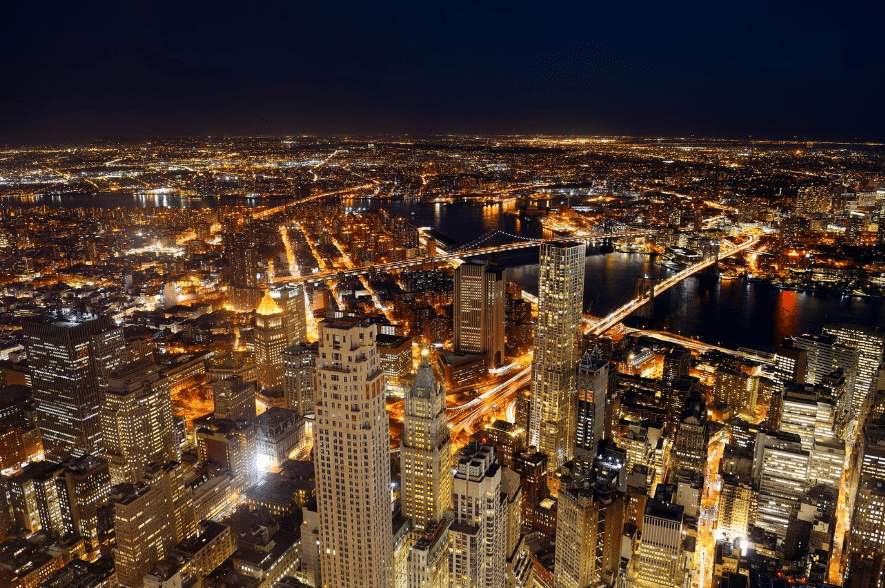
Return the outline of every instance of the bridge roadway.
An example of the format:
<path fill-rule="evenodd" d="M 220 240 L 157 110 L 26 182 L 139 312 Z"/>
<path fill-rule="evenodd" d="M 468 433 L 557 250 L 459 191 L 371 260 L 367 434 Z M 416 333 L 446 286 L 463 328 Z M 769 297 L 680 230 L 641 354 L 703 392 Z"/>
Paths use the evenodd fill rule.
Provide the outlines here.
<path fill-rule="evenodd" d="M 373 272 L 402 270 L 427 264 L 437 264 L 460 258 L 478 256 L 507 251 L 536 247 L 543 243 L 567 240 L 589 242 L 608 239 L 653 235 L 658 231 L 636 231 L 624 233 L 588 235 L 579 237 L 568 237 L 545 239 L 532 239 L 510 244 L 475 248 L 461 251 L 454 251 L 441 255 L 385 263 L 339 271 L 327 271 L 301 276 L 280 277 L 276 279 L 274 283 L 289 283 L 313 285 L 330 280 L 355 276 L 367 275 Z"/>
<path fill-rule="evenodd" d="M 705 260 L 688 267 L 671 276 L 662 282 L 654 285 L 653 296 L 657 296 L 683 280 L 723 259 L 744 251 L 756 245 L 759 241 L 760 237 L 752 237 L 748 241 L 724 251 L 720 251 L 717 257 Z M 648 301 L 648 297 L 640 297 L 632 300 L 600 319 L 584 318 L 585 333 L 597 336 L 602 334 L 635 311 Z"/>

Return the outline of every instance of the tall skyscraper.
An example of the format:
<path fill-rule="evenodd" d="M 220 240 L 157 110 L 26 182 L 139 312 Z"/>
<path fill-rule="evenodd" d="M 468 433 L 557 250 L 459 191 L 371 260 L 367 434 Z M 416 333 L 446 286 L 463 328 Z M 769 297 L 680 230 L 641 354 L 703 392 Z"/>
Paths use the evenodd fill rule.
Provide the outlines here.
<path fill-rule="evenodd" d="M 749 416 L 753 416 L 758 400 L 758 377 L 746 373 L 739 369 L 727 366 L 722 366 L 716 369 L 713 393 L 713 400 L 715 404 L 720 404 L 730 407 L 738 414 Z"/>
<path fill-rule="evenodd" d="M 432 524 L 441 520 L 443 512 L 451 509 L 452 489 L 451 464 L 451 437 L 446 418 L 445 389 L 437 381 L 425 350 L 422 354 L 421 360 L 412 389 L 405 397 L 404 421 L 400 454 L 401 463 L 403 515 L 411 519 L 415 529 L 422 531 Z"/>
<path fill-rule="evenodd" d="M 376 347 L 377 325 L 357 319 L 336 319 L 321 322 L 319 326 L 319 346 L 316 373 L 317 382 L 315 440 L 317 498 L 322 582 L 328 588 L 386 588 L 393 585 L 393 539 L 390 494 L 389 428 L 385 402 L 384 378 Z"/>
<path fill-rule="evenodd" d="M 485 445 L 468 445 L 458 454 L 453 489 L 453 501 L 455 521 L 450 530 L 452 538 L 452 554 L 450 564 L 451 588 L 503 588 L 505 580 L 505 560 L 506 510 L 501 499 L 501 469 L 495 458 L 493 447 Z"/>
<path fill-rule="evenodd" d="M 239 376 L 227 376 L 222 379 L 212 383 L 212 388 L 214 407 L 214 418 L 217 419 L 234 421 L 241 420 L 247 421 L 256 417 L 255 380 L 245 380 Z"/>
<path fill-rule="evenodd" d="M 588 478 L 576 482 L 560 491 L 558 497 L 556 562 L 554 568 L 556 588 L 585 588 L 589 586 L 613 585 L 620 563 L 620 549 L 624 523 L 624 498 L 608 480 L 593 481 Z"/>
<path fill-rule="evenodd" d="M 683 532 L 684 510 L 683 506 L 654 499 L 647 502 L 643 519 L 642 538 L 638 553 L 638 565 L 633 573 L 637 573 L 639 579 L 652 586 L 662 586 L 666 587 L 683 585 L 683 574 L 680 566 L 683 548 Z M 628 574 L 628 586 L 635 584 L 629 580 L 632 574 Z"/>
<path fill-rule="evenodd" d="M 586 248 L 585 243 L 571 242 L 541 243 L 539 265 L 538 316 L 534 342 L 531 389 L 532 399 L 529 433 L 529 443 L 550 456 L 548 463 L 549 471 L 553 471 L 572 458 L 576 427 L 576 369 L 580 355 L 578 345 L 581 335 L 584 275 Z"/>
<path fill-rule="evenodd" d="M 826 376 L 836 369 L 842 369 L 846 379 L 845 388 L 853 407 L 860 361 L 860 351 L 854 344 L 842 341 L 834 334 L 825 333 L 820 335 L 811 335 L 807 334 L 796 337 L 794 341 L 796 347 L 807 350 L 808 365 L 805 382 L 811 384 L 820 384 Z M 859 394 L 861 405 L 865 399 L 865 394 Z"/>
<path fill-rule="evenodd" d="M 176 441 L 168 379 L 160 375 L 160 368 L 148 358 L 128 365 L 110 374 L 104 402 L 100 412 L 104 450 L 101 455 L 109 462 L 112 484 L 137 482 L 143 474 L 147 465 L 152 462 L 163 463 L 179 459 L 180 455 Z"/>
<path fill-rule="evenodd" d="M 503 268 L 488 265 L 484 263 L 467 262 L 462 264 L 455 270 L 453 307 L 455 315 L 454 326 L 454 346 L 456 351 L 468 353 L 487 354 L 490 366 L 495 367 L 502 365 L 504 360 L 505 327 L 504 322 L 505 305 L 504 292 L 505 281 Z"/>
<path fill-rule="evenodd" d="M 869 550 L 885 553 L 885 529 L 882 514 L 885 510 L 885 420 L 879 419 L 869 423 L 864 427 L 863 442 L 859 456 L 860 468 L 857 493 L 849 538 L 849 549 L 851 553 L 863 553 Z M 881 575 L 878 580 L 881 587 Z"/>
<path fill-rule="evenodd" d="M 783 432 L 774 433 L 760 432 L 757 436 L 753 466 L 753 476 L 758 482 L 759 494 L 756 525 L 784 540 L 792 513 L 796 510 L 805 493 L 808 477 L 809 452 L 803 450 L 800 437 L 796 434 Z"/>
<path fill-rule="evenodd" d="M 314 413 L 314 375 L 318 348 L 316 344 L 297 344 L 286 348 L 282 353 L 284 368 L 284 391 L 286 402 L 286 407 L 302 414 Z"/>
<path fill-rule="evenodd" d="M 775 376 L 782 382 L 804 383 L 806 380 L 806 376 L 808 365 L 808 351 L 797 346 L 792 339 L 786 339 L 778 349 L 775 359 Z"/>
<path fill-rule="evenodd" d="M 238 311 L 250 311 L 257 307 L 261 299 L 261 291 L 258 287 L 258 263 L 257 252 L 254 248 L 238 243 L 234 243 L 225 249 L 228 260 L 229 284 L 229 298 L 232 306 Z"/>
<path fill-rule="evenodd" d="M 662 381 L 671 386 L 680 379 L 689 376 L 692 356 L 689 350 L 681 346 L 677 346 L 670 349 L 664 356 Z"/>
<path fill-rule="evenodd" d="M 31 368 L 33 395 L 38 407 L 38 420 L 47 457 L 75 457 L 100 451 L 102 447 L 99 411 L 102 389 L 106 384 L 108 374 L 123 365 L 126 360 L 126 349 L 121 328 L 117 327 L 110 318 L 70 313 L 55 313 L 38 322 L 23 323 L 24 340 Z"/>
<path fill-rule="evenodd" d="M 303 343 L 307 343 L 307 329 L 305 299 L 303 288 L 296 286 L 286 286 L 271 290 L 270 294 L 277 304 L 283 311 L 283 321 L 287 339 L 287 346 Z"/>
<path fill-rule="evenodd" d="M 411 519 L 415 540 L 408 557 L 408 585 L 413 588 L 443 588 L 448 582 L 448 552 L 450 520 L 443 520 L 443 513 L 451 509 L 452 491 L 451 456 L 451 438 L 446 419 L 445 389 L 437 380 L 424 349 L 412 389 L 405 396 L 404 422 L 400 454 L 401 466 L 403 515 Z"/>
<path fill-rule="evenodd" d="M 284 323 L 285 313 L 274 301 L 269 292 L 266 292 L 255 314 L 254 341 L 255 356 L 258 368 L 258 384 L 261 389 L 283 391 L 283 361 L 282 354 L 288 343 L 286 324 Z"/>
<path fill-rule="evenodd" d="M 586 351 L 578 365 L 577 386 L 578 391 L 575 448 L 575 454 L 576 466 L 580 466 L 582 471 L 589 470 L 596 455 L 599 442 L 603 439 L 605 428 L 605 404 L 609 378 L 609 364 L 597 354 Z"/>
<path fill-rule="evenodd" d="M 885 350 L 885 331 L 884 327 L 854 324 L 846 322 L 839 323 L 829 323 L 824 326 L 823 332 L 835 335 L 840 343 L 857 347 L 859 354 L 857 372 L 851 397 L 851 406 L 854 411 L 859 412 L 864 406 L 869 395 L 875 391 L 875 384 L 879 367 L 882 363 Z M 846 380 L 849 377 L 846 368 Z"/>

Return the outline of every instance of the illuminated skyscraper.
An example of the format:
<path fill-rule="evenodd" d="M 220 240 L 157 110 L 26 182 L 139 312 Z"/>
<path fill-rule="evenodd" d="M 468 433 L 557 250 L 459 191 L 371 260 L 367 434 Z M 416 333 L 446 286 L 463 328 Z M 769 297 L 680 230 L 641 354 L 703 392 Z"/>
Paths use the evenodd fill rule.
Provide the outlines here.
<path fill-rule="evenodd" d="M 453 307 L 455 315 L 454 328 L 454 346 L 456 351 L 488 355 L 490 366 L 495 367 L 503 365 L 504 357 L 505 328 L 504 321 L 505 305 L 504 296 L 504 269 L 483 263 L 467 262 L 462 264 L 455 270 Z"/>
<path fill-rule="evenodd" d="M 590 586 L 613 585 L 620 563 L 620 550 L 624 521 L 624 498 L 607 480 L 593 481 L 585 478 L 560 491 L 558 496 L 557 537 L 555 572 L 555 584 L 557 588 L 584 588 Z"/>
<path fill-rule="evenodd" d="M 303 414 L 314 412 L 314 376 L 317 354 L 317 344 L 297 344 L 286 348 L 282 353 L 284 368 L 284 388 L 286 403 L 286 407 Z"/>
<path fill-rule="evenodd" d="M 47 457 L 63 458 L 99 452 L 102 448 L 99 409 L 101 402 L 101 389 L 105 386 L 108 374 L 126 362 L 126 348 L 121 328 L 117 327 L 110 318 L 69 313 L 49 315 L 40 322 L 27 322 L 23 324 L 24 340 L 31 368 L 33 395 L 38 407 L 38 418 Z"/>
<path fill-rule="evenodd" d="M 443 513 L 451 509 L 452 491 L 451 456 L 451 436 L 447 425 L 444 387 L 437 380 L 424 350 L 412 390 L 405 395 L 403 433 L 400 453 L 401 465 L 403 515 L 412 521 L 415 542 L 408 556 L 408 583 L 411 588 L 441 588 L 448 584 L 448 530 L 451 520 L 443 520 Z"/>
<path fill-rule="evenodd" d="M 580 465 L 582 470 L 588 470 L 597 452 L 598 444 L 604 438 L 605 422 L 605 403 L 609 377 L 609 364 L 599 356 L 595 356 L 589 352 L 585 352 L 578 367 L 577 384 L 578 391 L 577 404 L 577 415 L 575 445 L 575 452 L 576 466 Z"/>
<path fill-rule="evenodd" d="M 319 326 L 319 348 L 316 369 L 315 438 L 317 507 L 318 511 L 322 586 L 330 588 L 387 588 L 393 585 L 393 540 L 390 493 L 389 428 L 385 402 L 385 382 L 376 345 L 377 325 L 356 319 L 336 319 L 321 322 Z"/>
<path fill-rule="evenodd" d="M 261 299 L 261 291 L 258 287 L 258 265 L 257 250 L 239 243 L 235 243 L 226 248 L 226 255 L 228 259 L 229 285 L 229 298 L 232 306 L 239 311 L 251 311 L 258 305 Z"/>
<path fill-rule="evenodd" d="M 453 501 L 455 521 L 451 528 L 452 544 L 452 555 L 450 565 L 451 588 L 503 588 L 505 581 L 505 547 L 507 512 L 501 497 L 501 469 L 495 457 L 493 447 L 485 445 L 469 445 L 458 454 L 453 489 Z"/>
<path fill-rule="evenodd" d="M 277 304 L 283 311 L 283 322 L 286 333 L 288 346 L 307 342 L 306 308 L 303 289 L 297 286 L 286 286 L 271 290 L 270 294 Z"/>
<path fill-rule="evenodd" d="M 885 512 L 885 421 L 880 419 L 867 424 L 864 430 L 860 459 L 860 473 L 849 541 L 849 550 L 853 553 L 862 553 L 869 550 L 874 550 L 885 554 L 885 530 L 882 513 Z"/>
<path fill-rule="evenodd" d="M 147 465 L 152 462 L 163 463 L 180 459 L 179 450 L 176 441 L 168 379 L 161 376 L 159 367 L 150 360 L 140 360 L 110 374 L 104 402 L 100 412 L 104 450 L 101 455 L 109 462 L 112 484 L 137 482 L 143 474 Z"/>
<path fill-rule="evenodd" d="M 277 391 L 283 391 L 283 361 L 282 354 L 288 342 L 284 311 L 275 303 L 270 293 L 266 293 L 255 313 L 254 343 L 255 353 L 258 369 L 258 384 L 261 389 Z"/>
<path fill-rule="evenodd" d="M 532 399 L 529 432 L 529 443 L 550 456 L 548 470 L 553 472 L 572 457 L 576 426 L 576 368 L 578 364 L 582 319 L 583 291 L 586 245 L 576 242 L 541 243 L 539 265 L 538 316 L 534 342 L 531 389 Z"/>
<path fill-rule="evenodd" d="M 840 343 L 853 346 L 858 349 L 859 355 L 856 376 L 852 388 L 849 371 L 850 367 L 840 366 L 845 370 L 846 380 L 846 391 L 851 391 L 851 406 L 853 411 L 858 412 L 864 407 L 870 393 L 875 392 L 875 384 L 878 370 L 883 361 L 883 352 L 885 352 L 885 329 L 879 327 L 842 322 L 840 323 L 829 323 L 824 326 L 823 332 L 835 335 Z"/>
<path fill-rule="evenodd" d="M 450 510 L 452 495 L 451 460 L 451 438 L 446 419 L 445 388 L 438 383 L 425 351 L 422 356 L 412 389 L 405 397 L 404 421 L 401 448 L 401 463 L 403 515 L 411 519 L 416 530 L 422 531 L 432 523 L 440 521 L 444 511 Z"/>

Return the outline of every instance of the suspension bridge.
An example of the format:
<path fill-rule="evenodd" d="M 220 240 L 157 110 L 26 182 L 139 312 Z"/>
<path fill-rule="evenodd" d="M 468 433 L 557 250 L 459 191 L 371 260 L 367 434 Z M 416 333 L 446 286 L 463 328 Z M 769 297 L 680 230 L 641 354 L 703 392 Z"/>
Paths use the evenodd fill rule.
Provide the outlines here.
<path fill-rule="evenodd" d="M 437 249 L 444 250 L 443 254 L 358 267 L 342 270 L 331 270 L 318 272 L 302 276 L 278 277 L 274 282 L 281 283 L 286 282 L 300 284 L 313 285 L 332 280 L 338 280 L 380 272 L 402 271 L 411 268 L 445 263 L 457 259 L 494 254 L 504 252 L 536 247 L 543 243 L 563 241 L 580 241 L 589 244 L 597 244 L 613 239 L 638 237 L 656 234 L 658 230 L 639 230 L 619 233 L 603 234 L 590 234 L 573 237 L 547 238 L 530 238 L 512 234 L 496 229 L 454 249 L 447 251 L 437 243 Z M 512 239 L 515 241 L 502 243 L 503 239 Z"/>

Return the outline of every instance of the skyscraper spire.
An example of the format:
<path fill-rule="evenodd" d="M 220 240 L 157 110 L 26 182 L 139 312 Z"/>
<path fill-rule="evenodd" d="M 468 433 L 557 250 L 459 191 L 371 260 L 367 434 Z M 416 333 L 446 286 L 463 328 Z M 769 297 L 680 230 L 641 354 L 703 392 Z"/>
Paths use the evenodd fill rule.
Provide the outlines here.
<path fill-rule="evenodd" d="M 403 505 L 404 516 L 411 518 L 415 527 L 421 531 L 442 518 L 443 512 L 450 509 L 452 488 L 451 471 L 451 438 L 446 419 L 445 389 L 437 380 L 429 361 L 428 352 L 424 349 L 412 389 L 405 397 L 404 424 L 401 452 L 401 466 Z"/>

